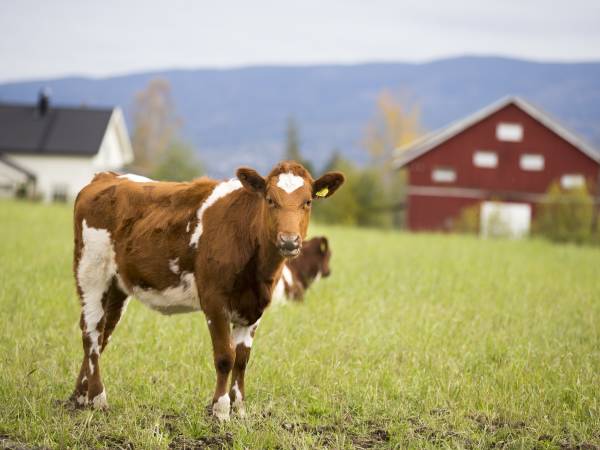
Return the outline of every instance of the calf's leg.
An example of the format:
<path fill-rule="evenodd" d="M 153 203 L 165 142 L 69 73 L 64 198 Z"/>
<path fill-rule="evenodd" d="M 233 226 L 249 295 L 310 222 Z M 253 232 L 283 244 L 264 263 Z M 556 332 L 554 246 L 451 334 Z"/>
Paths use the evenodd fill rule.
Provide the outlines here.
<path fill-rule="evenodd" d="M 85 327 L 84 316 L 82 311 L 80 319 L 80 327 L 82 331 L 83 343 L 83 348 L 84 352 L 83 359 L 78 376 L 76 380 L 75 388 L 69 399 L 72 402 L 77 406 L 83 406 L 87 405 L 88 401 L 87 393 L 88 389 L 87 368 L 88 368 L 89 360 L 88 352 L 86 350 L 87 347 L 85 339 L 85 334 L 83 334 Z"/>
<path fill-rule="evenodd" d="M 127 307 L 127 305 L 130 299 L 127 294 L 121 291 L 117 286 L 113 284 L 107 296 L 107 301 L 104 307 L 106 316 L 106 323 L 104 329 L 102 342 L 100 350 L 101 354 L 104 351 L 110 340 L 112 334 L 119 322 Z"/>
<path fill-rule="evenodd" d="M 71 399 L 79 406 L 83 406 L 89 403 L 96 409 L 106 409 L 108 405 L 105 392 L 100 373 L 100 355 L 104 349 L 121 316 L 127 297 L 118 287 L 114 278 L 98 299 L 99 290 L 93 291 L 82 289 L 82 301 L 83 309 L 80 322 L 84 354 L 81 367 Z"/>
<path fill-rule="evenodd" d="M 207 322 L 212 341 L 213 349 L 214 363 L 216 371 L 217 380 L 212 402 L 212 414 L 220 420 L 228 420 L 230 411 L 230 398 L 227 392 L 227 385 L 230 373 L 234 364 L 235 354 L 232 341 L 229 318 L 223 310 L 212 314 L 207 314 Z"/>
<path fill-rule="evenodd" d="M 236 347 L 235 354 L 235 362 L 233 368 L 230 392 L 230 398 L 233 406 L 241 417 L 245 416 L 245 409 L 244 402 L 245 394 L 244 381 L 245 371 L 250 355 L 253 339 L 260 320 L 259 320 L 252 325 L 248 326 L 233 325 L 233 340 Z"/>

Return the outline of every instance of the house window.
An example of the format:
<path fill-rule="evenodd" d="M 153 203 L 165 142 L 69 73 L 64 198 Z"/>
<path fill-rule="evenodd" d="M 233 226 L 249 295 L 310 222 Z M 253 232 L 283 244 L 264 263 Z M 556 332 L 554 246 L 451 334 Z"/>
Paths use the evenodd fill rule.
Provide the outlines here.
<path fill-rule="evenodd" d="M 473 155 L 473 163 L 476 167 L 485 168 L 496 168 L 498 164 L 498 158 L 496 153 L 491 151 L 476 151 Z"/>
<path fill-rule="evenodd" d="M 528 171 L 542 171 L 544 168 L 544 163 L 545 163 L 543 155 L 535 154 L 523 154 L 520 158 L 520 169 Z"/>
<path fill-rule="evenodd" d="M 453 168 L 449 168 L 435 168 L 432 173 L 432 180 L 436 182 L 443 183 L 451 183 L 456 181 L 456 172 Z"/>
<path fill-rule="evenodd" d="M 499 123 L 496 128 L 496 138 L 501 141 L 514 142 L 520 142 L 523 137 L 523 128 L 521 124 L 515 123 Z"/>
<path fill-rule="evenodd" d="M 65 184 L 55 184 L 52 188 L 52 200 L 58 202 L 66 202 L 68 198 L 68 186 Z"/>
<path fill-rule="evenodd" d="M 561 177 L 561 186 L 565 189 L 570 189 L 583 187 L 585 184 L 585 179 L 583 175 L 579 174 L 566 174 Z"/>

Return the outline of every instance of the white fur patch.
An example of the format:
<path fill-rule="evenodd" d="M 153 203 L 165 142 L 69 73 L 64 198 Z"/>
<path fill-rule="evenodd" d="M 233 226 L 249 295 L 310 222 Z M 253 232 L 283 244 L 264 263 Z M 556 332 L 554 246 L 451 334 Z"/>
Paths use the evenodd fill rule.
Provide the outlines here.
<path fill-rule="evenodd" d="M 85 331 L 92 342 L 89 353 L 90 357 L 94 353 L 99 354 L 99 340 L 100 336 L 97 330 L 97 326 L 104 314 L 102 303 L 103 294 L 108 288 L 110 281 L 117 271 L 114 249 L 110 238 L 110 234 L 107 230 L 88 227 L 85 218 L 82 222 L 82 244 L 81 255 L 77 270 L 77 280 L 82 293 L 83 312 L 85 325 Z M 89 363 L 90 374 L 94 372 L 94 368 L 90 358 Z"/>
<path fill-rule="evenodd" d="M 179 274 L 180 269 L 179 266 L 179 257 L 169 260 L 169 267 L 171 271 L 175 274 Z"/>
<path fill-rule="evenodd" d="M 239 326 L 234 324 L 232 331 L 232 336 L 235 346 L 242 344 L 248 348 L 252 348 L 253 338 L 252 332 L 253 333 L 259 325 L 260 319 L 253 324 L 249 326 Z"/>
<path fill-rule="evenodd" d="M 236 380 L 232 388 L 235 394 L 235 398 L 233 403 L 233 407 L 237 410 L 239 416 L 244 418 L 246 414 L 242 394 L 240 390 L 238 385 L 238 381 Z"/>
<path fill-rule="evenodd" d="M 283 304 L 286 299 L 286 286 L 291 287 L 293 284 L 293 277 L 292 273 L 287 264 L 284 264 L 282 274 L 273 290 L 272 297 L 272 301 L 277 304 Z"/>
<path fill-rule="evenodd" d="M 189 232 L 190 230 L 190 225 L 191 225 L 189 221 L 188 220 L 186 227 L 186 232 Z"/>
<path fill-rule="evenodd" d="M 169 287 L 161 291 L 150 289 L 143 289 L 139 287 L 133 287 L 134 296 L 148 307 L 164 314 L 173 314 L 197 311 L 201 309 L 194 274 L 185 272 L 180 275 L 180 283 L 175 286 Z"/>
<path fill-rule="evenodd" d="M 77 404 L 81 406 L 86 405 L 87 405 L 88 402 L 87 395 L 79 395 L 76 399 Z"/>
<path fill-rule="evenodd" d="M 213 415 L 217 417 L 220 420 L 225 421 L 229 420 L 230 406 L 230 398 L 227 393 L 222 396 L 218 398 L 217 402 L 214 403 L 212 409 Z"/>
<path fill-rule="evenodd" d="M 304 180 L 303 178 L 292 173 L 288 172 L 289 173 L 279 174 L 277 186 L 282 189 L 289 194 L 293 192 L 298 189 L 304 185 Z"/>
<path fill-rule="evenodd" d="M 217 185 L 216 186 L 208 197 L 197 211 L 197 218 L 198 222 L 194 231 L 190 239 L 190 246 L 197 247 L 198 243 L 203 231 L 203 226 L 202 219 L 205 211 L 220 199 L 228 195 L 238 189 L 243 188 L 241 183 L 238 179 L 234 178 L 228 181 L 222 182 Z"/>
<path fill-rule="evenodd" d="M 293 276 L 291 271 L 288 266 L 284 264 L 282 272 L 282 277 L 288 285 L 290 287 L 293 283 Z"/>
<path fill-rule="evenodd" d="M 314 280 L 314 282 L 318 282 L 321 278 L 322 276 L 321 271 L 319 271 L 316 276 Z"/>
<path fill-rule="evenodd" d="M 108 408 L 108 404 L 105 390 L 103 388 L 103 391 L 99 394 L 94 397 L 91 402 L 94 409 L 104 409 Z"/>
<path fill-rule="evenodd" d="M 272 298 L 272 302 L 277 303 L 283 303 L 285 299 L 285 286 L 284 282 L 283 277 L 281 277 L 276 284 L 275 288 L 273 289 Z"/>
<path fill-rule="evenodd" d="M 118 178 L 125 179 L 127 179 L 134 182 L 144 183 L 145 182 L 152 182 L 156 181 L 140 175 L 134 174 L 125 174 L 118 176 Z"/>

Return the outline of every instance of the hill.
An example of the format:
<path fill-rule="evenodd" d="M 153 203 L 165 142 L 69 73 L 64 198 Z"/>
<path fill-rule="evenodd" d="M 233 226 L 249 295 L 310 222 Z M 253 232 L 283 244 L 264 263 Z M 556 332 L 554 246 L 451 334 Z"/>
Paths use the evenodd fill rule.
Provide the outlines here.
<path fill-rule="evenodd" d="M 213 175 L 226 176 L 238 165 L 250 164 L 264 171 L 282 155 L 285 123 L 289 115 L 294 115 L 299 123 L 304 153 L 320 167 L 327 160 L 333 148 L 338 148 L 347 156 L 359 162 L 366 159 L 361 143 L 366 123 L 373 114 L 376 96 L 384 89 L 402 92 L 420 104 L 424 128 L 431 130 L 457 119 L 505 95 L 514 94 L 522 96 L 546 110 L 596 145 L 600 144 L 600 63 L 580 63 L 576 64 L 542 63 L 491 57 L 462 57 L 417 64 L 397 63 L 378 63 L 355 65 L 331 65 L 284 67 L 251 67 L 219 70 L 211 69 L 162 71 L 98 79 L 86 78 L 67 78 L 0 84 L 0 101 L 33 101 L 41 86 L 49 86 L 53 92 L 53 101 L 60 104 L 121 105 L 127 114 L 130 110 L 134 93 L 142 89 L 153 77 L 163 77 L 171 83 L 175 102 L 183 120 L 185 137 L 195 146 Z"/>

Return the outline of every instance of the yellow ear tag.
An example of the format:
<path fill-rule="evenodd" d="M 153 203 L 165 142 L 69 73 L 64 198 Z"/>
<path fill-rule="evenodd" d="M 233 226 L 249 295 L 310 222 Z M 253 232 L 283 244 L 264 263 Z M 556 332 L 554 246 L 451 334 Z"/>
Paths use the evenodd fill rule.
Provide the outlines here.
<path fill-rule="evenodd" d="M 314 194 L 318 197 L 324 197 L 328 194 L 329 190 L 326 186 Z"/>

